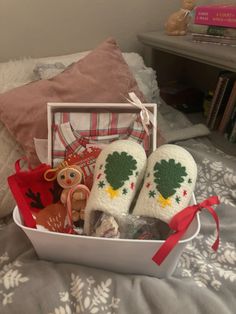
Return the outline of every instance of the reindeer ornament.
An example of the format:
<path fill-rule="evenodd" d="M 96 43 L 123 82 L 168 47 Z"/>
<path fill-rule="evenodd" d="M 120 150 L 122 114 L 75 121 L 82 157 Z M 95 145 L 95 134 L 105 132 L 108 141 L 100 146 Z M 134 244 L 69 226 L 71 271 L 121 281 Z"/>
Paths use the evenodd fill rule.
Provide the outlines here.
<path fill-rule="evenodd" d="M 62 204 L 67 208 L 68 218 L 68 223 L 72 229 L 74 224 L 76 227 L 83 228 L 84 220 L 84 211 L 90 191 L 85 185 L 80 183 L 83 181 L 83 173 L 81 169 L 78 165 L 73 164 L 73 158 L 72 158 L 59 164 L 57 168 L 50 169 L 46 171 L 44 176 L 47 181 L 54 180 L 56 178 L 59 185 L 63 188 L 60 199 Z"/>

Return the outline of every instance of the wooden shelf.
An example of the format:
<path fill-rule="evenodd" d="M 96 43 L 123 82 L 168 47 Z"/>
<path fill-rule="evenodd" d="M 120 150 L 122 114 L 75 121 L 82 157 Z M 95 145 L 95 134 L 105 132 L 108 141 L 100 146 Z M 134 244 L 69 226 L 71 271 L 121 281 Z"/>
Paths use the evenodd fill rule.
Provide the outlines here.
<path fill-rule="evenodd" d="M 216 67 L 220 69 L 230 70 L 231 71 L 236 72 L 236 47 L 225 46 L 214 44 L 196 43 L 191 40 L 191 35 L 181 36 L 169 36 L 165 34 L 163 30 L 154 32 L 142 33 L 138 35 L 138 39 L 145 45 L 155 49 L 173 54 Z"/>
<path fill-rule="evenodd" d="M 151 66 L 155 65 L 158 70 L 158 77 L 160 81 L 176 80 L 185 78 L 185 82 L 195 83 L 191 85 L 206 91 L 215 87 L 215 79 L 217 79 L 220 70 L 228 70 L 236 73 L 236 47 L 226 46 L 208 43 L 196 43 L 192 41 L 190 34 L 185 36 L 169 36 L 165 34 L 163 30 L 154 32 L 140 33 L 138 36 L 139 41 L 144 45 L 146 61 Z M 236 155 L 235 144 L 228 141 L 217 130 L 210 133 L 209 138 L 214 145 L 225 152 L 232 155 Z M 194 119 L 193 123 L 206 123 L 201 113 L 187 114 L 187 116 L 190 120 Z M 181 59 L 172 57 L 172 55 L 183 57 Z M 159 53 L 153 54 L 153 50 L 157 50 Z M 185 62 L 189 60 L 197 61 L 195 62 Z M 186 64 L 192 66 L 185 67 Z"/>

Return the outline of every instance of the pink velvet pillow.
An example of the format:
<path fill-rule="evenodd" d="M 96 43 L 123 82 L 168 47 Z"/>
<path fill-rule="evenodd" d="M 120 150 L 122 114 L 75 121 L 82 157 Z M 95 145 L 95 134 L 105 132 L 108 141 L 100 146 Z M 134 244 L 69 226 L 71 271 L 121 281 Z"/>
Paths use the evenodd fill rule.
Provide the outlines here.
<path fill-rule="evenodd" d="M 11 90 L 5 93 L 0 95 L 0 118 L 5 125 L 17 140 L 23 147 L 26 153 L 30 158 L 31 162 L 36 163 L 37 159 L 34 147 L 33 138 L 47 138 L 47 102 L 108 102 L 106 103 L 126 102 L 124 97 L 128 97 L 128 93 L 132 91 L 143 101 L 145 101 L 142 93 L 138 88 L 137 84 L 127 64 L 123 58 L 121 51 L 114 39 L 109 38 L 84 58 L 70 66 L 63 72 L 51 79 L 34 82 Z"/>

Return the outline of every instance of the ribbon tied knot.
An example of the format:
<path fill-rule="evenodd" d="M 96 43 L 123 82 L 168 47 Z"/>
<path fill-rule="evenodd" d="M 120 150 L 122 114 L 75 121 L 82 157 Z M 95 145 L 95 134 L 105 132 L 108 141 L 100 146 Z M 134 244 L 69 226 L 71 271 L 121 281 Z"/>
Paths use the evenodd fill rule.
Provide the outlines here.
<path fill-rule="evenodd" d="M 156 126 L 156 122 L 153 113 L 149 111 L 136 95 L 134 92 L 130 92 L 129 95 L 130 99 L 126 98 L 128 101 L 128 102 L 141 109 L 140 114 L 141 121 L 144 129 L 148 136 L 149 134 L 148 126 L 150 125 L 150 121 L 152 124 L 155 131 Z"/>
<path fill-rule="evenodd" d="M 219 200 L 217 196 L 212 196 L 202 202 L 198 204 L 189 206 L 184 209 L 171 218 L 171 222 L 170 220 L 169 227 L 175 232 L 169 236 L 153 257 L 153 261 L 160 265 L 179 241 L 186 231 L 193 220 L 198 211 L 200 211 L 203 209 L 207 209 L 214 219 L 216 224 L 217 233 L 217 237 L 215 241 L 212 246 L 213 250 L 217 251 L 219 244 L 219 220 L 217 215 L 212 206 L 219 204 Z"/>

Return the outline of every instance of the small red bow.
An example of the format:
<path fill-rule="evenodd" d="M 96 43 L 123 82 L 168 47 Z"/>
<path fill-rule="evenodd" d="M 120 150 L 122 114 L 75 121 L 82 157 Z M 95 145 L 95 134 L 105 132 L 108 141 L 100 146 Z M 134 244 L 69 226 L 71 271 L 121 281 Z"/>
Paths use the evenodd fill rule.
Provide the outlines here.
<path fill-rule="evenodd" d="M 216 223 L 217 233 L 217 238 L 212 246 L 213 250 L 217 251 L 219 244 L 219 220 L 217 214 L 211 206 L 219 204 L 219 200 L 217 196 L 212 196 L 207 199 L 201 203 L 187 207 L 175 215 L 171 220 L 169 224 L 170 228 L 176 232 L 171 234 L 155 254 L 152 259 L 155 262 L 160 265 L 179 241 L 186 231 L 193 220 L 197 212 L 203 209 L 207 209 L 213 217 Z"/>

